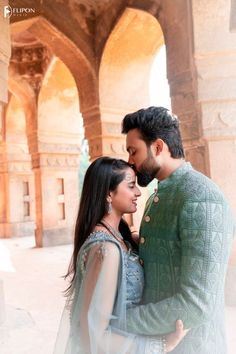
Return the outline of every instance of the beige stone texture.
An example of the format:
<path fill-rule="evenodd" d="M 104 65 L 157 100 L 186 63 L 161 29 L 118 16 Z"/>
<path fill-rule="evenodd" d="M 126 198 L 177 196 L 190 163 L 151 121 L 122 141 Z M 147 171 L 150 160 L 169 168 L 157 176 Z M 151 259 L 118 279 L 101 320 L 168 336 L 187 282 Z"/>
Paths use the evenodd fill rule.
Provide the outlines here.
<path fill-rule="evenodd" d="M 209 154 L 211 158 L 211 176 L 214 181 L 220 186 L 228 198 L 234 210 L 236 210 L 236 189 L 231 187 L 235 186 L 236 176 L 236 166 L 235 162 L 236 150 L 236 139 L 223 139 L 219 140 L 219 139 L 208 141 L 208 146 Z M 236 258 L 235 263 L 236 265 Z"/>
<path fill-rule="evenodd" d="M 192 0 L 193 22 L 193 30 L 196 35 L 194 37 L 194 47 L 195 55 L 205 55 L 208 53 L 215 53 L 216 55 L 220 52 L 224 52 L 225 54 L 234 52 L 235 48 L 236 39 L 230 30 L 230 9 L 231 0 L 216 0 L 218 1 L 210 0 L 207 1 L 203 0 Z"/>
<path fill-rule="evenodd" d="M 230 21 L 231 13 L 230 0 L 208 1 L 198 1 L 192 0 L 193 18 L 194 48 L 194 54 L 197 76 L 199 108 L 201 112 L 201 117 L 202 137 L 207 145 L 207 156 L 208 174 L 223 190 L 230 202 L 236 215 L 236 195 L 234 186 L 236 181 L 236 139 L 236 50 L 236 38 L 230 29 Z M 233 275 L 227 275 L 231 280 L 235 277 L 235 269 L 236 263 L 235 259 L 236 245 L 234 245 L 230 260 L 230 266 L 229 270 Z M 228 293 L 232 292 L 235 296 L 232 285 L 228 285 L 227 289 Z"/>
<path fill-rule="evenodd" d="M 198 97 L 202 115 L 201 119 L 202 123 L 202 136 L 207 141 L 208 147 L 208 160 L 210 176 L 221 186 L 230 200 L 236 213 L 236 197 L 233 186 L 236 180 L 235 147 L 236 123 L 236 38 L 230 31 L 229 23 L 230 13 L 230 1 L 221 0 L 216 2 L 212 1 L 207 2 L 203 1 L 193 1 L 193 13 L 194 33 L 196 33 L 194 40 L 195 45 L 194 52 L 196 66 L 198 77 Z"/>

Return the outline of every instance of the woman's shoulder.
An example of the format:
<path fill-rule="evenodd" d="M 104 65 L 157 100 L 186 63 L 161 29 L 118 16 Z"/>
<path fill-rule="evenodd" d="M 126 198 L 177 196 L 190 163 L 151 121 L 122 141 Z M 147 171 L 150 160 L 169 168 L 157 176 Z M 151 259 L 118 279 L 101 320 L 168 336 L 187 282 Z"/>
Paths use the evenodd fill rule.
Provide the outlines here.
<path fill-rule="evenodd" d="M 107 231 L 98 229 L 99 230 L 94 230 L 88 237 L 83 246 L 84 249 L 96 246 L 100 246 L 107 249 L 107 250 L 111 250 L 113 249 L 118 250 L 121 248 L 119 242 L 110 234 Z"/>
<path fill-rule="evenodd" d="M 120 257 L 120 252 L 119 247 L 111 238 L 111 237 L 100 237 L 100 234 L 99 237 L 87 244 L 89 246 L 84 248 L 84 254 L 88 255 L 89 254 L 91 258 L 93 258 L 97 256 L 98 259 L 102 260 L 107 259 L 105 260 L 111 259 L 115 260 L 115 258 L 119 259 Z M 95 235 L 92 235 L 92 240 L 94 236 Z"/>
<path fill-rule="evenodd" d="M 97 242 L 104 241 L 108 241 L 115 242 L 117 241 L 113 239 L 115 238 L 106 231 L 101 229 L 96 229 L 92 232 L 91 232 L 86 241 L 86 242 L 90 243 L 89 242 L 99 241 Z"/>

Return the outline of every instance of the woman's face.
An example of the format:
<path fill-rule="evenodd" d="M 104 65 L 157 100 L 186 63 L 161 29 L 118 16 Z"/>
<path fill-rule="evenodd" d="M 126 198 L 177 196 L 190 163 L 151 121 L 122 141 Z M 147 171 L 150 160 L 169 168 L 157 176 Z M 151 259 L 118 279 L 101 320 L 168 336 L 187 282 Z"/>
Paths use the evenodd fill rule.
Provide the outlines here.
<path fill-rule="evenodd" d="M 132 213 L 136 211 L 137 209 L 137 199 L 141 194 L 141 193 L 139 189 L 136 184 L 136 177 L 135 173 L 132 168 L 128 167 L 125 171 L 125 176 L 123 180 L 118 186 L 115 191 L 111 192 L 110 191 L 110 195 L 112 200 L 112 209 L 117 213 L 121 215 L 125 213 Z"/>

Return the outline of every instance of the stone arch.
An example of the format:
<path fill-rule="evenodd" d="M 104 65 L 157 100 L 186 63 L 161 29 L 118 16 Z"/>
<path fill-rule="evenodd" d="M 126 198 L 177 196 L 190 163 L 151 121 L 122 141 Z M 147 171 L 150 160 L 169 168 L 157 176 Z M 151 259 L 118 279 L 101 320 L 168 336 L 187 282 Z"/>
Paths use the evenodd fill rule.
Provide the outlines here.
<path fill-rule="evenodd" d="M 84 52 L 77 46 L 57 28 L 45 18 L 41 16 L 38 16 L 31 19 L 14 23 L 12 25 L 12 32 L 15 33 L 22 31 L 27 31 L 37 38 L 50 49 L 52 53 L 58 57 L 68 68 L 73 76 L 77 86 L 81 112 L 83 116 L 85 133 L 85 136 L 88 141 L 89 147 L 89 154 L 91 158 L 96 157 L 96 154 L 101 155 L 101 142 L 94 147 L 94 139 L 92 138 L 95 130 L 96 134 L 100 134 L 101 128 L 99 104 L 98 83 L 96 64 L 95 56 L 91 50 L 89 50 L 85 42 L 81 40 L 79 44 L 84 48 Z"/>
<path fill-rule="evenodd" d="M 49 66 L 42 82 L 38 97 L 38 122 L 39 138 L 43 140 L 43 132 L 51 132 L 52 135 L 50 139 L 50 143 L 57 143 L 57 134 L 62 134 L 63 132 L 64 137 L 60 143 L 68 143 L 78 145 L 78 149 L 83 135 L 82 118 L 80 111 L 80 105 L 76 83 L 70 71 L 62 61 L 58 58 L 54 57 Z M 71 135 L 69 139 L 65 136 L 68 134 Z"/>
<path fill-rule="evenodd" d="M 181 124 L 181 130 L 187 157 L 193 163 L 196 168 L 204 173 L 209 174 L 209 163 L 204 139 L 202 139 L 202 132 L 201 113 L 199 109 L 197 89 L 196 71 L 193 54 L 194 50 L 193 24 L 191 2 L 188 0 L 176 3 L 170 0 L 158 1 L 154 3 L 151 1 L 146 1 L 145 4 L 137 0 L 132 0 L 128 3 L 130 7 L 146 11 L 155 17 L 159 22 L 163 32 L 167 51 L 167 73 L 170 89 L 171 103 L 173 111 L 179 116 Z"/>
<path fill-rule="evenodd" d="M 96 71 L 96 63 L 94 57 L 91 52 L 86 54 L 57 28 L 45 18 L 41 16 L 38 16 L 31 19 L 11 24 L 13 33 L 27 30 L 44 44 L 48 46 L 54 54 L 61 59 L 70 70 L 75 80 L 79 92 L 81 111 L 85 110 L 90 105 L 98 104 L 97 78 Z"/>
<path fill-rule="evenodd" d="M 143 11 L 126 8 L 110 35 L 106 43 L 100 63 L 99 78 L 99 90 L 101 119 L 104 129 L 105 150 L 110 154 L 115 154 L 121 156 L 126 157 L 126 153 L 124 143 L 124 137 L 120 135 L 121 128 L 120 124 L 124 114 L 133 110 L 149 105 L 149 78 L 151 65 L 156 54 L 159 49 L 163 44 L 163 35 L 160 26 L 154 17 Z"/>
<path fill-rule="evenodd" d="M 127 154 L 125 146 L 125 137 L 120 135 L 121 131 L 121 120 L 126 113 L 148 106 L 150 103 L 150 74 L 153 62 L 158 52 L 164 43 L 164 37 L 160 26 L 158 22 L 153 16 L 146 12 L 141 10 L 126 8 L 110 35 L 106 43 L 100 63 L 99 80 L 100 108 L 102 125 L 104 129 L 104 143 L 107 153 L 127 159 Z M 141 215 L 145 201 L 147 197 L 147 190 L 143 189 L 142 193 L 142 197 L 139 201 L 139 212 L 134 216 L 135 220 L 130 220 L 129 223 L 138 225 L 141 219 Z"/>
<path fill-rule="evenodd" d="M 71 241 L 72 237 L 72 232 L 78 201 L 78 166 L 80 151 L 81 130 L 82 124 L 79 125 L 79 119 L 82 120 L 79 108 L 78 94 L 75 81 L 67 66 L 59 59 L 54 57 L 45 75 L 39 92 L 37 106 L 38 110 L 37 123 L 38 130 L 37 131 L 38 149 L 35 160 L 33 164 L 35 179 L 35 184 L 38 195 L 36 199 L 36 239 L 38 246 L 47 245 L 51 245 Z"/>
<path fill-rule="evenodd" d="M 33 208 L 36 225 L 36 246 L 56 244 L 71 241 L 72 231 L 72 226 L 74 223 L 74 212 L 77 208 L 78 200 L 78 161 L 80 148 L 79 139 L 81 135 L 81 126 L 76 128 L 76 124 L 82 116 L 79 111 L 78 93 L 75 81 L 69 70 L 58 58 L 54 58 L 51 63 L 43 79 L 41 89 L 37 97 L 34 91 L 29 83 L 15 72 L 10 69 L 9 88 L 14 95 L 17 96 L 22 105 L 26 119 L 27 134 L 32 163 L 34 181 L 32 189 L 36 195 L 32 197 L 33 203 Z M 52 116 L 53 113 L 50 104 L 50 99 L 60 96 L 56 103 L 57 107 L 63 100 L 61 96 L 68 94 L 56 115 Z M 48 185 L 50 185 L 50 193 L 48 193 Z M 16 235 L 13 230 L 11 234 Z M 14 203 L 9 203 L 10 207 Z M 63 235 L 59 239 L 59 234 Z M 50 209 L 53 215 L 50 215 Z"/>
<path fill-rule="evenodd" d="M 32 166 L 34 173 L 35 189 L 36 245 L 40 247 L 43 245 L 63 243 L 71 240 L 74 221 L 74 212 L 77 208 L 78 196 L 76 192 L 78 188 L 78 159 L 79 149 L 78 144 L 63 144 L 59 147 L 64 151 L 57 151 L 58 144 L 54 141 L 54 145 L 45 143 L 40 135 L 40 115 L 41 102 L 40 98 L 43 90 L 36 92 L 26 80 L 18 75 L 13 70 L 10 74 L 10 85 L 11 91 L 16 93 L 21 100 L 26 113 L 27 129 L 27 133 L 32 162 Z M 95 68 L 92 58 L 88 59 L 83 52 L 46 20 L 42 17 L 32 19 L 13 24 L 13 33 L 27 31 L 32 35 L 49 48 L 50 52 L 57 55 L 66 65 L 74 79 L 75 91 L 80 100 L 80 107 L 85 113 L 85 117 L 87 117 L 92 108 L 99 121 L 98 93 L 96 89 L 97 81 Z M 60 205 L 60 212 L 53 218 L 47 215 L 46 210 L 57 210 Z M 50 194 L 46 190 L 47 183 L 52 181 L 54 187 L 50 189 Z"/>
<path fill-rule="evenodd" d="M 26 122 L 26 133 L 28 141 L 28 146 L 31 154 L 36 147 L 32 143 L 32 132 L 37 131 L 37 106 L 35 94 L 33 88 L 17 73 L 10 69 L 9 74 L 8 87 L 10 92 L 19 99 L 24 110 Z"/>
<path fill-rule="evenodd" d="M 163 34 L 160 26 L 157 20 L 152 16 L 146 12 L 130 8 L 126 8 L 110 35 L 106 43 L 101 60 L 99 75 L 99 89 L 101 110 L 104 107 L 112 107 L 117 110 L 127 111 L 138 108 L 149 103 L 149 78 L 151 65 L 157 52 L 164 42 Z"/>
<path fill-rule="evenodd" d="M 46 43 L 56 56 L 60 58 L 65 64 L 68 67 L 74 78 L 77 86 L 80 105 L 80 110 L 82 114 L 84 123 L 84 133 L 89 145 L 89 154 L 91 159 L 101 155 L 103 150 L 102 147 L 101 135 L 100 133 L 102 129 L 101 126 L 99 100 L 98 85 L 98 81 L 95 57 L 91 51 L 86 55 L 82 52 L 80 48 L 76 47 L 73 42 L 61 34 L 60 35 L 56 34 L 58 30 L 46 20 L 43 18 L 39 18 L 30 28 L 33 34 L 37 35 L 42 42 Z M 84 46 L 83 41 L 80 46 Z M 49 39 L 53 37 L 53 41 Z"/>

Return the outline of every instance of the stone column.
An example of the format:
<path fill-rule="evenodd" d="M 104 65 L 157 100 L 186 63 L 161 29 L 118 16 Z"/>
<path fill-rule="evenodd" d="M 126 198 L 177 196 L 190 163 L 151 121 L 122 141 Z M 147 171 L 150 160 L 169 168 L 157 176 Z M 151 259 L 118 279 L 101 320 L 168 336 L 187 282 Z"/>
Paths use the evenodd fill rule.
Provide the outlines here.
<path fill-rule="evenodd" d="M 78 179 L 79 151 L 78 146 L 71 146 L 68 144 L 60 145 L 39 143 L 39 153 L 32 153 L 32 162 L 35 181 L 36 201 L 35 199 L 36 213 L 36 247 L 50 246 L 72 242 L 76 212 L 78 208 Z"/>
<path fill-rule="evenodd" d="M 159 19 L 164 31 L 167 51 L 167 75 L 169 83 L 172 108 L 173 112 L 179 116 L 181 131 L 187 160 L 191 161 L 195 168 L 203 173 L 207 174 L 207 160 L 205 156 L 207 152 L 205 143 L 201 138 L 201 133 L 200 114 L 198 102 L 197 90 L 196 69 L 194 64 L 193 51 L 194 44 L 193 39 L 193 26 L 191 8 L 189 1 L 182 1 L 175 5 L 171 0 L 162 1 L 163 9 Z"/>
<path fill-rule="evenodd" d="M 3 192 L 1 196 L 1 200 L 0 233 L 1 237 L 7 237 L 29 236 L 34 234 L 35 225 L 34 220 L 34 183 L 31 168 L 30 156 L 24 156 L 25 158 L 19 159 L 20 155 L 14 156 L 5 153 L 5 161 L 1 166 L 2 172 L 0 178 L 0 183 Z"/>
<path fill-rule="evenodd" d="M 235 5 L 235 0 L 231 1 L 232 7 L 226 5 L 225 0 L 219 0 L 211 2 L 192 0 L 192 7 L 194 22 L 194 39 L 195 45 L 194 52 L 195 64 L 197 72 L 197 76 L 199 109 L 201 116 L 202 138 L 206 143 L 207 148 L 208 170 L 208 174 L 221 188 L 231 204 L 236 217 L 236 191 L 235 187 L 236 177 L 236 80 L 236 37 L 234 32 L 236 28 Z M 226 284 L 226 299 L 229 305 L 236 305 L 236 243 L 233 248 L 229 266 Z"/>
<path fill-rule="evenodd" d="M 112 157 L 127 159 L 127 155 L 125 147 L 125 137 L 121 135 L 121 121 L 124 114 L 121 112 L 104 110 L 100 111 L 98 106 L 94 106 L 82 112 L 83 118 L 84 119 L 85 137 L 88 141 L 90 159 L 93 160 L 101 156 L 114 156 Z"/>
<path fill-rule="evenodd" d="M 34 234 L 35 225 L 34 220 L 34 187 L 30 156 L 28 150 L 25 134 L 24 121 L 25 119 L 23 110 L 19 111 L 20 105 L 15 106 L 17 101 L 12 94 L 7 110 L 5 108 L 2 115 L 3 139 L 1 147 L 1 153 L 0 172 L 1 170 L 0 182 L 2 189 L 0 207 L 0 237 L 7 237 L 28 236 Z"/>

